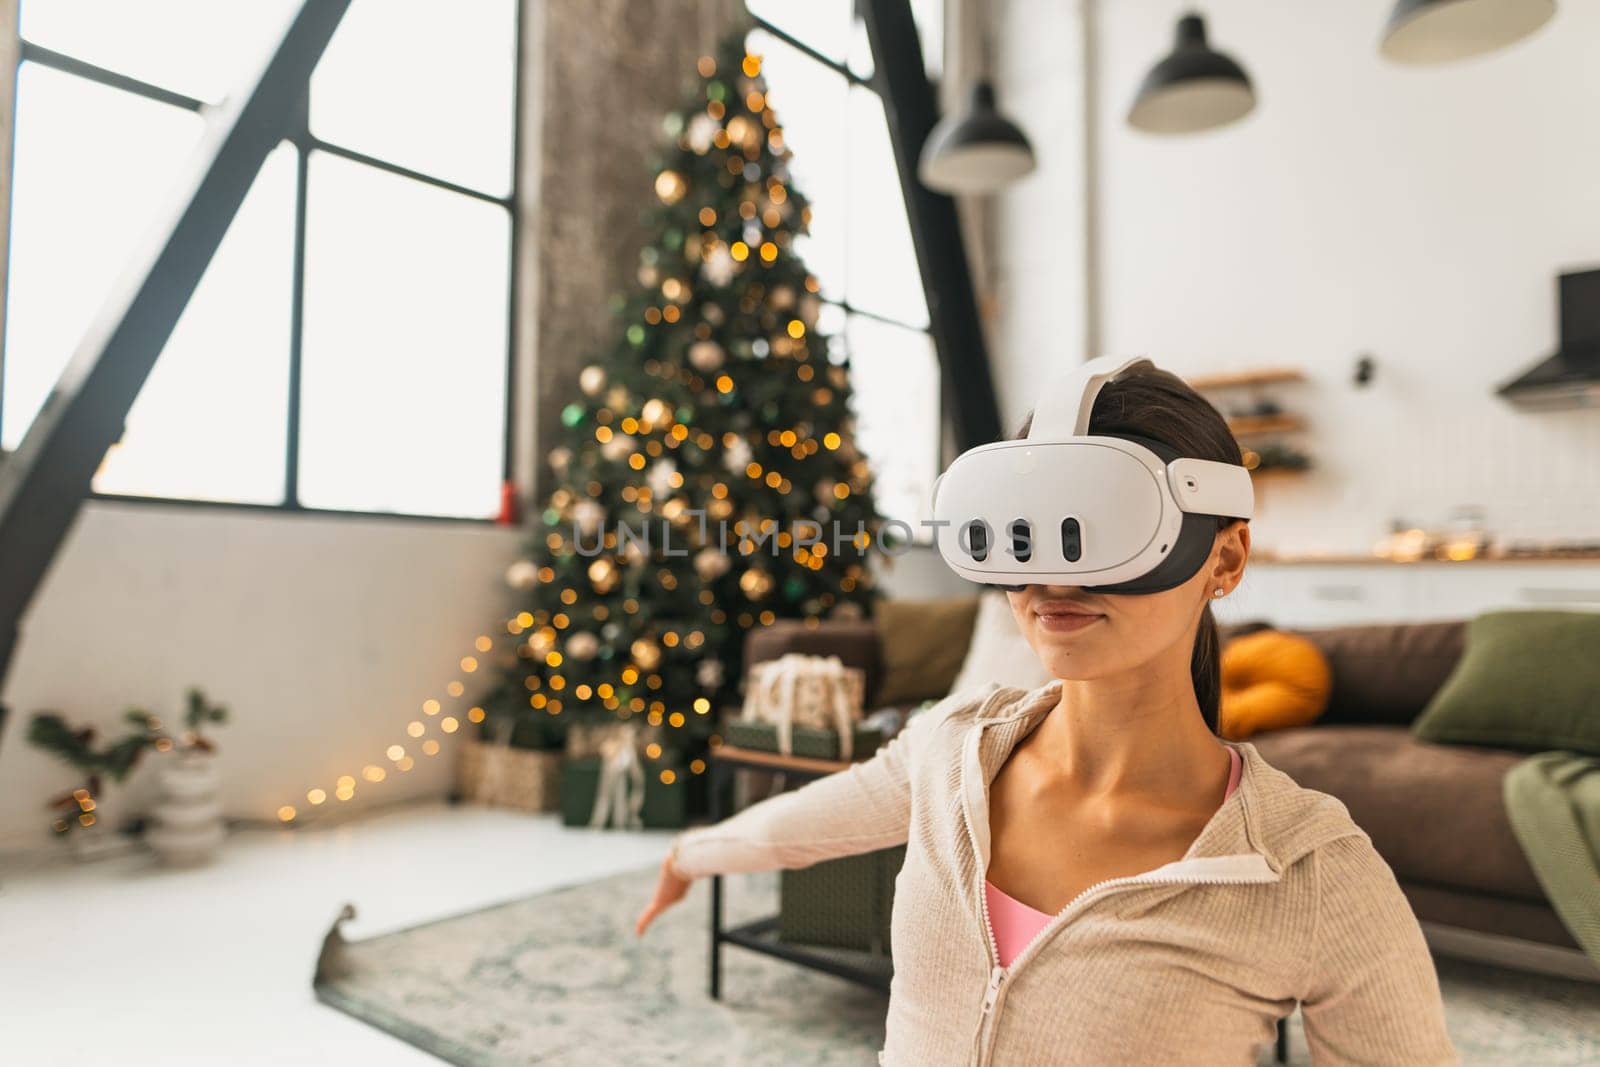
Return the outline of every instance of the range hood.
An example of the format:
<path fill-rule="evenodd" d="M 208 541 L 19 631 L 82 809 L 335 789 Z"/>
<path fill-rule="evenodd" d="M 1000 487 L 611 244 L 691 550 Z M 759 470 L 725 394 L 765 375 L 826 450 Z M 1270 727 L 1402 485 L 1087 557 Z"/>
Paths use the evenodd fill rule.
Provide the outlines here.
<path fill-rule="evenodd" d="M 1517 407 L 1535 412 L 1600 406 L 1600 269 L 1563 274 L 1558 278 L 1559 336 L 1558 351 L 1519 376 L 1498 387 L 1495 392 Z"/>

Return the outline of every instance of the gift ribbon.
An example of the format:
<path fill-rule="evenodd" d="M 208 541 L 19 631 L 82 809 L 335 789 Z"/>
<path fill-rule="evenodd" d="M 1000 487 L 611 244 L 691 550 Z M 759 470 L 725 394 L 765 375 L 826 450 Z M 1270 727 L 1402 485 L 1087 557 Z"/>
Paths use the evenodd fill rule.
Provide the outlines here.
<path fill-rule="evenodd" d="M 858 716 L 846 690 L 848 682 L 841 660 L 836 656 L 820 657 L 799 653 L 789 653 L 759 666 L 759 683 L 750 687 L 742 715 L 747 719 L 764 719 L 775 723 L 779 754 L 791 755 L 793 720 L 801 678 L 820 677 L 828 694 L 830 708 L 840 739 L 840 759 L 850 761 L 853 753 L 853 728 Z M 762 696 L 776 699 L 763 701 Z"/>
<path fill-rule="evenodd" d="M 607 737 L 602 743 L 598 786 L 589 824 L 594 829 L 604 828 L 616 818 L 619 828 L 637 830 L 643 828 L 642 815 L 645 783 L 644 770 L 639 760 L 635 740 L 636 730 Z"/>

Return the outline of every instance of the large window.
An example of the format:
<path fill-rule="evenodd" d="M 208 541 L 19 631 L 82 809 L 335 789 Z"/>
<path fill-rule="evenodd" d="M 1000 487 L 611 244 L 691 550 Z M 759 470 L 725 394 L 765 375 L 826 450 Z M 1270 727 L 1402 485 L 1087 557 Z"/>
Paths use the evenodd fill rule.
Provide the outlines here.
<path fill-rule="evenodd" d="M 793 153 L 793 182 L 814 205 L 809 236 L 796 238 L 795 249 L 818 280 L 825 303 L 818 327 L 833 336 L 850 358 L 859 444 L 873 465 L 879 510 L 920 532 L 940 465 L 940 373 L 898 175 L 864 24 L 854 13 L 854 0 L 816 0 L 802 5 L 780 0 L 746 0 L 760 26 L 747 39 L 747 49 L 761 55 L 771 99 Z M 940 0 L 913 0 L 912 6 L 929 78 L 939 75 L 943 14 Z"/>
<path fill-rule="evenodd" d="M 517 0 L 354 0 L 310 82 L 306 108 L 288 138 L 270 154 L 91 484 L 96 495 L 273 506 L 296 509 L 492 519 L 507 475 L 518 35 Z M 212 106 L 244 90 L 299 5 L 295 0 L 23 0 L 4 356 L 0 363 L 0 446 L 16 448 L 139 243 L 168 216 Z"/>

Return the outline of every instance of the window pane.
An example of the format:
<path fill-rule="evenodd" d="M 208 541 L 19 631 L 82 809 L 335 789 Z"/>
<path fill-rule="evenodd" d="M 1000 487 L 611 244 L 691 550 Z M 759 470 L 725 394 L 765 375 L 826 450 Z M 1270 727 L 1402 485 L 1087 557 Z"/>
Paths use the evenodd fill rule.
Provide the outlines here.
<path fill-rule="evenodd" d="M 921 47 L 926 75 L 930 81 L 938 80 L 942 72 L 943 28 L 943 0 L 912 0 L 911 7 Z M 863 79 L 870 79 L 874 73 L 875 65 L 864 20 L 858 16 L 854 20 L 849 44 L 848 63 L 850 70 Z"/>
<path fill-rule="evenodd" d="M 846 103 L 845 78 L 767 32 L 758 30 L 748 34 L 746 50 L 761 57 L 769 98 L 793 157 L 789 168 L 796 189 L 810 202 L 812 213 L 807 235 L 797 235 L 793 246 L 810 272 L 818 278 L 822 297 L 837 300 L 844 298 L 845 227 L 847 223 L 844 195 L 844 147 L 840 119 Z"/>
<path fill-rule="evenodd" d="M 309 159 L 299 502 L 314 507 L 492 518 L 498 511 L 505 433 L 505 381 L 508 361 L 509 211 L 493 205 L 320 152 Z"/>
<path fill-rule="evenodd" d="M 938 474 L 939 404 L 939 373 L 931 339 L 926 332 L 907 329 L 859 315 L 849 315 L 847 329 L 858 442 L 873 469 L 878 510 L 887 517 L 908 523 L 919 540 L 927 540 L 930 530 L 920 524 L 931 515 L 931 487 Z"/>
<path fill-rule="evenodd" d="M 244 3 L 221 3 L 213 0 L 23 0 L 19 27 L 23 39 L 84 61 L 189 96 L 214 103 L 240 90 L 244 82 L 256 75 L 300 4 L 294 0 L 250 0 Z"/>
<path fill-rule="evenodd" d="M 875 70 L 874 58 L 871 50 L 869 37 L 864 20 L 858 16 L 853 21 L 849 45 L 848 65 L 850 70 L 859 77 L 870 80 Z"/>
<path fill-rule="evenodd" d="M 0 415 L 4 447 L 15 449 L 148 227 L 167 220 L 173 188 L 190 167 L 189 156 L 204 129 L 200 116 L 28 62 L 19 69 L 4 368 L 4 411 Z"/>
<path fill-rule="evenodd" d="M 311 80 L 310 117 L 312 132 L 322 140 L 497 196 L 508 195 L 511 187 L 513 113 L 517 23 L 514 0 L 458 0 L 447 5 L 430 0 L 354 0 Z"/>
<path fill-rule="evenodd" d="M 924 63 L 928 78 L 937 81 L 943 74 L 944 29 L 945 7 L 944 0 L 910 0 L 924 59 Z"/>
<path fill-rule="evenodd" d="M 914 326 L 926 326 L 929 321 L 922 280 L 913 248 L 898 172 L 889 139 L 881 98 L 870 90 L 856 85 L 849 90 L 849 236 L 847 261 L 848 301 L 851 305 Z"/>
<path fill-rule="evenodd" d="M 833 60 L 844 62 L 848 51 L 854 0 L 808 0 L 804 3 L 797 3 L 793 0 L 747 0 L 746 7 L 750 12 Z"/>
<path fill-rule="evenodd" d="M 270 154 L 127 417 L 123 439 L 109 450 L 92 484 L 100 492 L 258 503 L 282 503 L 284 487 L 295 188 L 295 151 L 285 143 Z"/>

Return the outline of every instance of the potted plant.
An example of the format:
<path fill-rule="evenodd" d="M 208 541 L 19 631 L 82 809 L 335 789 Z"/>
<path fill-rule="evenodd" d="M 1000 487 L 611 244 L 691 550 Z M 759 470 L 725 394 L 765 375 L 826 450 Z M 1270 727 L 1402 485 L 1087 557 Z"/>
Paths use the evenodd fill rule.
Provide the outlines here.
<path fill-rule="evenodd" d="M 76 768 L 83 776 L 77 787 L 52 799 L 48 805 L 55 815 L 52 825 L 58 835 L 68 839 L 78 858 L 90 858 L 114 849 L 114 841 L 99 804 L 105 780 L 120 782 L 130 773 L 152 741 L 144 731 L 134 733 L 103 748 L 95 748 L 96 729 L 92 727 L 71 728 L 55 710 L 35 713 L 30 723 L 28 738 L 31 743 Z"/>
<path fill-rule="evenodd" d="M 203 863 L 214 857 L 225 836 L 215 758 L 216 746 L 204 730 L 209 724 L 224 724 L 229 716 L 225 706 L 209 704 L 199 688 L 188 689 L 183 733 L 175 737 L 166 732 L 160 719 L 143 708 L 128 712 L 128 720 L 143 727 L 150 746 L 164 755 L 158 776 L 163 796 L 154 811 L 155 823 L 145 834 L 149 845 L 167 864 L 181 866 Z"/>

